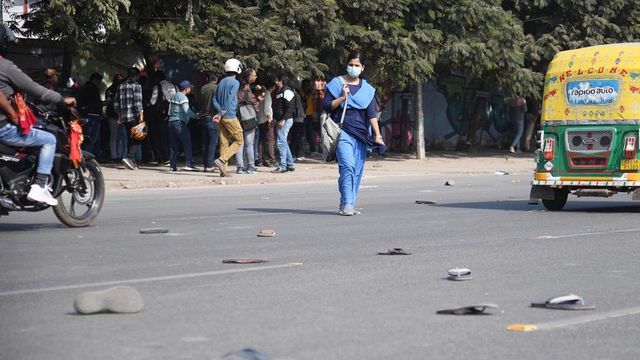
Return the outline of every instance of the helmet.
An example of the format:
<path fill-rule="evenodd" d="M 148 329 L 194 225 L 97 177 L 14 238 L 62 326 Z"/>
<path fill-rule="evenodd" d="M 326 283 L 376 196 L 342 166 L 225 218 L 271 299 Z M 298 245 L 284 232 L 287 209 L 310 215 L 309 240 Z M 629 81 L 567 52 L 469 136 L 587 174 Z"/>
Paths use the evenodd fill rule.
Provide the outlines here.
<path fill-rule="evenodd" d="M 130 133 L 131 138 L 140 141 L 145 139 L 147 135 L 148 129 L 146 125 L 147 124 L 143 122 L 131 128 Z"/>
<path fill-rule="evenodd" d="M 229 59 L 225 62 L 224 67 L 225 72 L 234 72 L 238 74 L 242 73 L 242 65 L 239 60 L 232 58 L 233 59 Z"/>

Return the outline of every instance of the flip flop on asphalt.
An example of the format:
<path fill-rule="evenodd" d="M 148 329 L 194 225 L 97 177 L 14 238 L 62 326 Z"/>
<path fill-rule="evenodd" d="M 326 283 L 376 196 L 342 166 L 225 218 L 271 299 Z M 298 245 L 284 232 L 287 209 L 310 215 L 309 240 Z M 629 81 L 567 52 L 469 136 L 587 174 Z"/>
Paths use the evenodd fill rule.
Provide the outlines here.
<path fill-rule="evenodd" d="M 484 311 L 487 309 L 498 309 L 498 306 L 496 304 L 488 303 L 483 303 L 481 304 L 471 305 L 458 308 L 450 309 L 439 310 L 435 313 L 438 314 L 463 315 L 490 315 L 490 313 Z"/>
<path fill-rule="evenodd" d="M 472 280 L 471 272 L 469 269 L 465 268 L 456 268 L 448 270 L 448 275 L 447 279 L 449 280 L 458 281 Z"/>
<path fill-rule="evenodd" d="M 143 229 L 140 229 L 139 232 L 141 234 L 151 234 L 164 233 L 168 233 L 169 231 L 169 229 L 165 228 L 147 228 Z"/>
<path fill-rule="evenodd" d="M 81 314 L 112 313 L 136 313 L 141 311 L 144 307 L 142 299 L 139 293 L 133 288 L 125 286 L 117 286 L 101 291 L 87 292 L 79 294 L 74 300 L 73 306 L 76 311 Z"/>
<path fill-rule="evenodd" d="M 389 249 L 386 251 L 381 251 L 376 254 L 380 255 L 410 255 L 413 253 L 405 251 L 401 248 L 392 248 L 394 249 Z"/>
<path fill-rule="evenodd" d="M 275 230 L 271 229 L 261 229 L 259 233 L 256 235 L 259 237 L 271 237 L 275 236 L 276 233 Z"/>
<path fill-rule="evenodd" d="M 252 258 L 236 258 L 234 259 L 227 259 L 222 261 L 223 263 L 228 264 L 245 264 L 264 263 L 268 263 L 268 261 L 267 260 Z"/>
<path fill-rule="evenodd" d="M 573 294 L 564 295 L 555 297 L 549 299 L 543 303 L 531 303 L 531 307 L 538 308 L 542 308 L 560 310 L 591 310 L 595 309 L 595 305 L 586 305 L 583 298 L 577 295 Z"/>

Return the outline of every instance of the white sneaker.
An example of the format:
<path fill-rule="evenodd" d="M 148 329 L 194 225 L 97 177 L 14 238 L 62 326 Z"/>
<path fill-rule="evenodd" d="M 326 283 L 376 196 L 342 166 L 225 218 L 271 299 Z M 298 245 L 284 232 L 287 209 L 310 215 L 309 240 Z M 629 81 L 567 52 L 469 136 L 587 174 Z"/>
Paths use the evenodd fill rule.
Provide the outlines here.
<path fill-rule="evenodd" d="M 56 206 L 59 202 L 53 197 L 48 189 L 37 184 L 32 184 L 29 192 L 27 198 L 32 201 L 45 203 L 51 206 Z"/>
<path fill-rule="evenodd" d="M 199 171 L 199 169 L 197 167 L 193 166 L 186 166 L 181 169 L 184 171 Z"/>

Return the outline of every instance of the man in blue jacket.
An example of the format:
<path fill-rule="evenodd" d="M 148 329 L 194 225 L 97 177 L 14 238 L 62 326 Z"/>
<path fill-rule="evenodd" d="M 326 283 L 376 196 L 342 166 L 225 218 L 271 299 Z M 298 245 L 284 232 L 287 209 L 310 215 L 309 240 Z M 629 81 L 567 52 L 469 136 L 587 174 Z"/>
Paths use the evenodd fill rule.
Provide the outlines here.
<path fill-rule="evenodd" d="M 239 60 L 235 59 L 228 59 L 224 65 L 224 69 L 227 76 L 219 83 L 213 98 L 213 106 L 223 118 L 218 120 L 220 151 L 220 157 L 213 162 L 219 170 L 221 177 L 228 176 L 227 167 L 228 160 L 236 153 L 239 147 L 243 145 L 243 131 L 239 121 L 236 116 L 238 101 L 239 82 L 235 77 L 242 73 L 242 66 Z"/>

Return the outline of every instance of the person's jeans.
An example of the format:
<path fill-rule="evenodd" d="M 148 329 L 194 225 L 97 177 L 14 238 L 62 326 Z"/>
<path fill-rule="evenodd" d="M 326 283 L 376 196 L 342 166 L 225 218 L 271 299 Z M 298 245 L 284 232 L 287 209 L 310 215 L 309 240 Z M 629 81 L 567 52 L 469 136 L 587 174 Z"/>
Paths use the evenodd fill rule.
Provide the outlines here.
<path fill-rule="evenodd" d="M 219 139 L 219 132 L 218 125 L 213 122 L 213 117 L 209 116 L 205 116 L 200 119 L 200 123 L 203 129 L 202 156 L 205 169 L 206 168 L 214 168 L 214 161 Z"/>
<path fill-rule="evenodd" d="M 110 156 L 112 160 L 118 159 L 122 159 L 126 154 L 128 143 L 128 138 L 124 124 L 119 124 L 116 118 L 109 118 L 110 136 Z"/>
<path fill-rule="evenodd" d="M 340 193 L 340 204 L 355 207 L 360 184 L 363 174 L 367 145 L 344 131 L 341 131 L 338 144 L 336 151 L 336 156 L 339 167 L 339 174 L 338 185 Z"/>
<path fill-rule="evenodd" d="M 8 123 L 0 129 L 0 142 L 6 145 L 20 147 L 40 147 L 40 152 L 38 156 L 38 162 L 37 173 L 46 175 L 50 175 L 55 154 L 56 146 L 56 137 L 52 134 L 46 131 L 35 128 L 31 129 L 30 133 L 25 135 L 21 134 L 19 128 L 12 123 Z"/>
<path fill-rule="evenodd" d="M 253 169 L 255 165 L 254 148 L 255 132 L 255 128 L 248 131 L 244 131 L 243 135 L 244 137 L 244 145 L 239 147 L 235 155 L 236 165 L 238 169 L 246 170 Z M 245 160 L 245 157 L 247 161 L 245 166 L 244 158 Z"/>
<path fill-rule="evenodd" d="M 516 148 L 516 149 L 520 147 L 520 141 L 523 134 L 524 126 L 524 119 L 519 119 L 518 121 L 517 119 L 515 123 L 516 127 L 516 134 L 513 141 L 511 145 L 511 147 Z"/>
<path fill-rule="evenodd" d="M 130 136 L 132 128 L 139 124 L 139 121 L 130 121 L 124 123 L 125 128 L 128 139 L 128 147 L 127 158 L 132 159 L 139 159 L 141 154 L 139 153 L 141 141 L 135 139 Z"/>
<path fill-rule="evenodd" d="M 293 124 L 293 118 L 288 118 L 290 119 L 286 119 L 284 126 L 280 129 L 278 123 L 276 123 L 277 131 L 277 144 L 280 155 L 280 159 L 279 168 L 282 169 L 291 168 L 295 166 L 290 148 L 287 142 L 287 137 L 290 130 Z"/>
<path fill-rule="evenodd" d="M 85 132 L 87 136 L 89 141 L 85 142 L 83 148 L 87 151 L 93 154 L 96 158 L 99 156 L 100 142 L 100 130 L 101 116 L 96 114 L 87 114 L 87 122 L 85 126 Z"/>
<path fill-rule="evenodd" d="M 242 146 L 243 142 L 243 131 L 237 118 L 229 118 L 225 119 L 222 119 L 218 124 L 220 132 L 220 155 L 219 159 L 226 165 L 229 159 L 237 152 L 238 148 Z"/>
<path fill-rule="evenodd" d="M 178 141 L 182 142 L 186 165 L 192 167 L 193 165 L 190 132 L 186 123 L 182 121 L 171 121 L 169 124 L 170 159 L 170 169 L 177 169 Z"/>
<path fill-rule="evenodd" d="M 260 156 L 259 148 L 260 132 L 260 126 L 256 126 L 254 130 L 254 143 L 253 141 L 254 146 L 253 147 L 255 160 L 251 167 L 255 167 L 256 163 L 262 163 L 262 159 Z"/>

